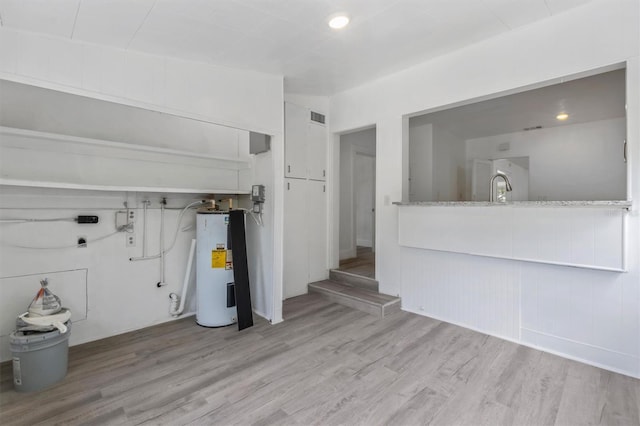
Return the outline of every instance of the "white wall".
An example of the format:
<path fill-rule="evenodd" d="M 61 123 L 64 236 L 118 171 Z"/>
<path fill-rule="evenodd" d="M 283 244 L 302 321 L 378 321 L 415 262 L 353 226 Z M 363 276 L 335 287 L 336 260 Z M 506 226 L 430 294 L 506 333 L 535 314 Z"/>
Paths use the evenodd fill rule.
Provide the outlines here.
<path fill-rule="evenodd" d="M 265 226 L 260 226 L 251 218 L 247 215 L 246 220 L 247 257 L 251 265 L 249 269 L 251 288 L 251 295 L 254 312 L 276 323 L 282 320 L 281 310 L 282 306 L 280 294 L 281 287 L 273 284 L 277 282 L 274 277 L 277 270 L 280 275 L 282 270 L 278 265 L 278 258 L 274 232 L 275 212 L 275 189 L 280 186 L 276 184 L 273 157 L 279 153 L 270 151 L 252 156 L 252 183 L 265 185 L 265 202 L 263 206 L 263 215 L 262 219 Z M 246 204 L 245 208 L 251 208 L 250 202 Z"/>
<path fill-rule="evenodd" d="M 82 225 L 70 222 L 18 223 L 0 223 L 0 263 L 3 306 L 0 340 L 2 360 L 8 359 L 8 333 L 12 330 L 16 315 L 25 311 L 38 289 L 40 279 L 49 277 L 51 290 L 62 298 L 63 304 L 71 308 L 73 327 L 71 338 L 72 344 L 82 343 L 169 320 L 168 307 L 168 296 L 172 291 L 180 295 L 190 241 L 196 235 L 193 228 L 179 233 L 175 248 L 167 255 L 165 287 L 158 289 L 155 284 L 161 279 L 159 259 L 132 263 L 128 258 L 142 255 L 142 200 L 148 198 L 152 203 L 148 216 L 148 254 L 159 253 L 159 205 L 161 194 L 137 194 L 84 192 L 80 195 L 73 191 L 2 187 L 2 219 L 25 218 L 49 219 L 74 217 L 80 214 L 98 215 L 101 220 L 98 225 Z M 126 247 L 124 234 L 119 233 L 101 241 L 92 240 L 115 232 L 115 211 L 122 210 L 124 200 L 137 211 L 138 217 L 135 227 L 136 247 Z M 166 211 L 166 240 L 168 245 L 175 229 L 178 210 Z M 167 194 L 169 207 L 179 208 L 195 200 L 188 196 Z M 41 247 L 59 247 L 74 246 L 80 235 L 89 241 L 87 248 L 43 249 L 27 249 L 14 246 Z M 56 272 L 86 270 L 86 278 L 79 283 L 69 280 L 69 274 Z M 193 226 L 195 214 L 185 215 L 181 228 Z M 185 312 L 194 313 L 194 300 L 190 292 Z M 21 278 L 30 275 L 28 279 Z"/>
<path fill-rule="evenodd" d="M 340 259 L 352 258 L 356 256 L 355 202 L 355 181 L 354 177 L 355 167 L 355 157 L 356 153 L 360 153 L 375 156 L 376 136 L 376 128 L 371 128 L 339 136 L 340 138 L 340 156 L 339 161 L 340 167 L 339 182 L 339 223 Z"/>
<path fill-rule="evenodd" d="M 635 376 L 640 377 L 640 222 L 637 200 L 626 222 L 628 273 L 594 271 L 415 249 L 402 249 L 398 244 L 398 210 L 390 202 L 401 200 L 407 160 L 403 116 L 544 82 L 627 61 L 628 142 L 632 168 L 627 180 L 635 184 L 630 189 L 633 199 L 640 200 L 640 171 L 639 96 L 640 64 L 639 3 L 634 0 L 598 0 L 540 22 L 523 27 L 332 97 L 332 132 L 343 132 L 376 123 L 377 127 L 377 217 L 376 274 L 382 293 L 402 295 L 403 309 L 434 317 Z M 432 305 L 420 305 L 418 300 L 428 300 Z"/>
<path fill-rule="evenodd" d="M 414 201 L 454 201 L 463 200 L 465 180 L 464 172 L 465 164 L 465 145 L 464 141 L 444 129 L 440 126 L 417 119 L 409 119 L 409 148 L 410 189 L 409 200 Z"/>
<path fill-rule="evenodd" d="M 433 168 L 435 201 L 456 201 L 463 200 L 463 194 L 460 194 L 460 186 L 464 184 L 465 150 L 464 142 L 459 138 L 435 124 L 434 129 L 434 150 L 433 155 L 435 160 Z"/>
<path fill-rule="evenodd" d="M 409 158 L 408 162 L 409 166 L 409 199 L 413 201 L 434 201 L 433 195 L 433 124 L 429 123 L 417 123 L 413 120 L 409 120 Z"/>
<path fill-rule="evenodd" d="M 197 119 L 272 135 L 272 152 L 252 159 L 254 182 L 266 185 L 268 198 L 265 215 L 265 226 L 260 228 L 248 223 L 248 240 L 257 243 L 266 254 L 250 263 L 254 309 L 274 322 L 281 321 L 281 297 L 277 296 L 282 278 L 280 223 L 275 219 L 282 212 L 282 192 L 276 182 L 283 166 L 283 77 L 177 60 L 1 29 L 0 34 L 0 78 Z M 74 326 L 70 343 L 77 344 L 171 320 L 168 311 L 168 293 L 179 292 L 192 230 L 181 232 L 177 245 L 167 260 L 167 287 L 156 289 L 158 261 L 131 263 L 128 259 L 132 252 L 140 253 L 140 241 L 136 250 L 126 248 L 121 234 L 91 245 L 86 249 L 70 249 L 59 251 L 19 249 L 3 245 L 0 250 L 3 297 L 12 298 L 20 293 L 11 289 L 15 284 L 8 277 L 68 270 L 87 270 L 86 295 L 88 302 L 87 318 Z M 125 199 L 134 207 L 140 208 L 144 194 L 103 193 L 99 194 L 71 191 L 3 188 L 1 217 L 53 217 L 72 216 L 82 212 L 91 212 L 101 217 L 100 225 L 85 227 L 71 223 L 48 224 L 0 224 L 1 239 L 14 245 L 43 246 L 74 243 L 78 235 L 87 235 L 90 239 L 113 231 L 113 210 L 121 207 Z M 193 198 L 168 194 L 169 202 L 177 208 Z M 158 209 L 150 212 L 150 234 L 157 234 Z M 172 228 L 177 211 L 167 213 L 168 229 Z M 30 300 L 15 300 L 16 309 L 22 309 Z M 148 194 L 157 207 L 159 194 Z M 181 149 L 179 140 L 171 148 Z M 151 242 L 149 251 L 158 250 Z M 5 336 L 0 345 L 6 347 Z"/>
<path fill-rule="evenodd" d="M 529 200 L 626 200 L 626 165 L 623 158 L 623 142 L 626 138 L 626 122 L 624 118 L 571 125 L 471 139 L 467 141 L 467 156 L 469 161 L 474 158 L 489 159 L 529 156 Z M 507 141 L 510 145 L 509 151 L 499 151 L 498 146 Z M 472 173 L 469 168 L 466 173 Z"/>

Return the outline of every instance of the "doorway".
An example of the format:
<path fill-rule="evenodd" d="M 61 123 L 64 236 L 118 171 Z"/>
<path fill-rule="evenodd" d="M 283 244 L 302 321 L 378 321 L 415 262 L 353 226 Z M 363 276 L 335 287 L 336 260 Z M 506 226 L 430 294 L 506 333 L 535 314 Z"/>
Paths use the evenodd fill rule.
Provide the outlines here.
<path fill-rule="evenodd" d="M 370 128 L 340 136 L 340 221 L 339 225 L 340 259 L 338 270 L 370 278 L 375 278 L 375 226 L 376 128 Z"/>

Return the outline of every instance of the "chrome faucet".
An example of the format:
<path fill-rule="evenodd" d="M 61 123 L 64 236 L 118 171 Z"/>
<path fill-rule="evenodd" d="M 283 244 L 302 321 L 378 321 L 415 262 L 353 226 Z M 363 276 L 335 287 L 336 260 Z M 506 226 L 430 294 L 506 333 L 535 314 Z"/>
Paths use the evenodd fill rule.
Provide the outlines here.
<path fill-rule="evenodd" d="M 508 178 L 507 175 L 501 172 L 498 172 L 492 176 L 490 182 L 490 202 L 496 202 L 495 197 L 494 182 L 496 178 L 501 177 L 502 177 L 505 182 L 506 186 L 506 191 L 508 192 L 512 191 L 512 187 Z"/>

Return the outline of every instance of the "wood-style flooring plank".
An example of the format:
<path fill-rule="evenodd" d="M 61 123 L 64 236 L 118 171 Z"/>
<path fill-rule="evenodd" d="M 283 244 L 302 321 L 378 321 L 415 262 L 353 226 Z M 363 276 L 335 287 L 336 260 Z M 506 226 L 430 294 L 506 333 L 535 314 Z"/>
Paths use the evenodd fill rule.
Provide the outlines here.
<path fill-rule="evenodd" d="M 70 348 L 68 375 L 62 382 L 46 390 L 29 394 L 16 393 L 11 386 L 11 363 L 0 364 L 0 425 L 66 424 L 165 425 L 205 424 L 244 425 L 481 425 L 583 425 L 640 425 L 640 380 L 595 368 L 443 322 L 400 311 L 380 319 L 332 302 L 313 294 L 286 300 L 282 311 L 286 321 L 275 326 L 258 317 L 254 326 L 239 333 L 235 327 L 212 329 L 197 326 L 192 317 Z"/>
<path fill-rule="evenodd" d="M 341 260 L 338 270 L 369 278 L 375 278 L 375 254 L 370 247 L 358 247 L 357 250 L 356 257 L 354 258 L 345 259 Z"/>

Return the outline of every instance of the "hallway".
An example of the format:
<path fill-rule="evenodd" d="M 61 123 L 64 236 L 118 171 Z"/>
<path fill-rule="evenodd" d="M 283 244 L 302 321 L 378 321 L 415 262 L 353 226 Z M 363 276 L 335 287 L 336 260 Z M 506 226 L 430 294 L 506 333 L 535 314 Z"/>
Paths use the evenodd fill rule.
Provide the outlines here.
<path fill-rule="evenodd" d="M 341 260 L 338 270 L 369 278 L 375 279 L 375 254 L 370 247 L 357 246 L 357 257 Z"/>

